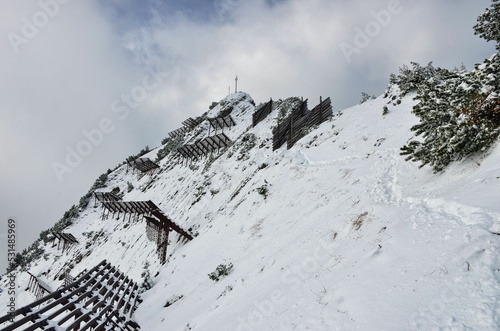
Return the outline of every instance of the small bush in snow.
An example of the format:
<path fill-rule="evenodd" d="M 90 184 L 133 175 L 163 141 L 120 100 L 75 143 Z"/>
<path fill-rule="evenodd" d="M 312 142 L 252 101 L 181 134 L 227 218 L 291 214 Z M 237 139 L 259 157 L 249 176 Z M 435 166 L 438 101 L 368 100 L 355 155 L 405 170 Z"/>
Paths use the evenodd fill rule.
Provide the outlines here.
<path fill-rule="evenodd" d="M 359 102 L 359 104 L 362 104 L 369 100 L 376 99 L 376 97 L 365 92 L 361 92 L 361 98 Z"/>
<path fill-rule="evenodd" d="M 158 162 L 174 151 L 184 143 L 184 135 L 178 135 L 178 136 L 171 138 L 166 138 L 162 140 L 162 144 L 165 145 L 160 149 L 159 149 L 157 153 L 156 162 Z"/>
<path fill-rule="evenodd" d="M 241 142 L 242 146 L 240 150 L 240 154 L 237 158 L 238 161 L 245 160 L 249 158 L 248 153 L 252 148 L 256 146 L 257 142 L 257 138 L 255 134 L 251 133 L 249 133 L 242 137 L 242 138 Z"/>
<path fill-rule="evenodd" d="M 215 271 L 209 274 L 208 275 L 209 278 L 214 281 L 218 281 L 231 273 L 233 268 L 233 264 L 231 263 L 227 264 L 229 265 L 223 264 L 218 265 Z"/>
<path fill-rule="evenodd" d="M 149 262 L 146 261 L 144 264 L 143 269 L 141 276 L 143 280 L 142 286 L 141 286 L 143 291 L 146 291 L 152 288 L 153 286 L 153 281 L 150 274 L 149 266 Z"/>
<path fill-rule="evenodd" d="M 213 101 L 215 102 L 211 102 L 213 103 L 209 106 L 209 110 L 213 109 L 213 108 L 219 104 L 220 103 Z"/>
<path fill-rule="evenodd" d="M 268 199 L 267 198 L 269 194 L 268 184 L 266 180 L 265 184 L 264 184 L 256 189 L 259 194 L 265 197 L 264 198 L 264 199 Z"/>

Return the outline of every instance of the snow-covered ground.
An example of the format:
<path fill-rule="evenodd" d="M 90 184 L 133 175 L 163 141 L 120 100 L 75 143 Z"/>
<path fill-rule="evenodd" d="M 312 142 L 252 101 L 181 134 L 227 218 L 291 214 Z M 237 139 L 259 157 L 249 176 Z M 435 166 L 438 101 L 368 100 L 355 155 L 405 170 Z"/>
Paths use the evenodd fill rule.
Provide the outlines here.
<path fill-rule="evenodd" d="M 199 234 L 187 244 L 177 242 L 178 234 L 171 233 L 167 264 L 159 265 L 154 242 L 147 241 L 144 221 L 128 224 L 128 218 L 100 220 L 102 207 L 92 201 L 68 230 L 81 242 L 64 255 L 49 243 L 44 256 L 29 269 L 55 290 L 62 283 L 55 275 L 80 255 L 71 272 L 74 276 L 106 259 L 140 284 L 143 264 L 148 260 L 155 287 L 143 293 L 143 301 L 133 317 L 146 330 L 498 330 L 500 326 L 500 234 L 500 146 L 494 147 L 489 154 L 453 164 L 443 173 L 434 175 L 428 167 L 420 169 L 399 155 L 399 148 L 413 136 L 410 129 L 418 120 L 410 113 L 414 102 L 409 95 L 397 106 L 388 103 L 389 113 L 382 116 L 382 108 L 390 101 L 381 97 L 342 111 L 303 138 L 290 151 L 284 146 L 272 152 L 272 127 L 276 125 L 277 110 L 253 129 L 250 122 L 255 109 L 248 94 L 236 93 L 224 99 L 234 106 L 232 114 L 237 126 L 223 130 L 236 143 L 217 158 L 200 160 L 187 166 L 176 162 L 177 154 L 171 154 L 160 162 L 161 172 L 152 177 L 138 177 L 123 166 L 111 173 L 107 183 L 109 190 L 117 187 L 126 192 L 129 181 L 135 188 L 124 196 L 124 200 L 152 200 L 173 220 L 185 229 L 191 228 Z M 34 301 L 34 295 L 26 291 L 28 275 L 22 271 L 17 278 L 19 307 Z M 234 264 L 233 272 L 216 283 L 207 277 L 219 264 Z M 204 122 L 192 132 L 187 143 L 208 135 L 208 123 Z M 0 316 L 5 314 L 8 297 L 5 291 L 0 294 Z M 217 116 L 223 103 L 208 112 L 209 117 Z M 261 187 L 267 187 L 267 197 L 258 192 Z M 251 134 L 256 135 L 255 146 L 251 148 Z M 157 150 L 145 155 L 155 159 Z"/>

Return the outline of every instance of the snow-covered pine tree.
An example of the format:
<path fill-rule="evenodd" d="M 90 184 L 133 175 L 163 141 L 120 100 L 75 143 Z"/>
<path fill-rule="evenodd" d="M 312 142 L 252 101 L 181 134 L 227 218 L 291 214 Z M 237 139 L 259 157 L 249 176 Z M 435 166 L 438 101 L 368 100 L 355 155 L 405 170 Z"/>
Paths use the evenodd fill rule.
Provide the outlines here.
<path fill-rule="evenodd" d="M 477 19 L 478 23 L 474 26 L 475 34 L 488 41 L 497 41 L 496 49 L 500 51 L 500 0 L 492 0 L 492 4 L 491 7 L 486 9 Z"/>
<path fill-rule="evenodd" d="M 500 68 L 499 57 L 496 55 L 479 65 L 472 72 L 439 70 L 439 81 L 431 78 L 420 85 L 418 93 L 415 99 L 421 101 L 413 108 L 413 113 L 420 118 L 420 123 L 411 128 L 418 136 L 422 136 L 423 141 L 413 140 L 401 148 L 401 155 L 408 155 L 407 160 L 420 161 L 422 166 L 428 164 L 432 166 L 435 172 L 442 171 L 449 163 L 460 160 L 474 153 L 486 150 L 496 141 L 500 133 L 500 120 L 498 94 L 499 87 L 497 73 Z"/>
<path fill-rule="evenodd" d="M 420 85 L 426 81 L 431 78 L 437 79 L 438 77 L 439 68 L 435 68 L 430 61 L 427 66 L 423 67 L 419 63 L 411 62 L 411 68 L 405 65 L 399 68 L 399 75 L 391 74 L 390 77 L 390 86 L 394 85 L 398 85 L 400 89 L 400 96 L 402 97 L 411 92 L 417 90 Z"/>
<path fill-rule="evenodd" d="M 486 151 L 500 137 L 500 81 L 499 77 L 500 63 L 499 55 L 495 54 L 470 72 L 463 70 L 448 71 L 441 68 L 434 72 L 434 76 L 421 81 L 413 78 L 419 68 L 414 66 L 413 70 L 404 67 L 399 76 L 391 75 L 391 81 L 399 85 L 402 91 L 413 86 L 407 84 L 416 81 L 418 85 L 418 93 L 415 99 L 420 101 L 413 109 L 414 114 L 420 118 L 420 123 L 411 128 L 418 136 L 422 136 L 423 140 L 413 140 L 401 148 L 401 155 L 407 155 L 407 160 L 420 161 L 422 166 L 430 164 L 436 172 L 441 171 L 451 162 L 460 160 L 474 153 Z M 492 0 L 492 6 L 478 17 L 478 22 L 474 27 L 475 33 L 487 40 L 497 41 L 497 49 L 499 49 L 500 33 L 500 0 Z"/>

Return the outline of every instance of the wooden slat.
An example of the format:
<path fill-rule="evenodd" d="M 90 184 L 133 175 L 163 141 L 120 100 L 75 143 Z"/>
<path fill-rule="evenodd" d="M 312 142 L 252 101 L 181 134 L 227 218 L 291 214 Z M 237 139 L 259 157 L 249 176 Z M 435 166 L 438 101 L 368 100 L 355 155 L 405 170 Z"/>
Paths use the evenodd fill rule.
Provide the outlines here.
<path fill-rule="evenodd" d="M 228 136 L 224 133 L 220 133 L 220 134 L 209 136 L 192 144 L 183 145 L 177 149 L 182 156 L 186 158 L 194 159 L 199 157 L 208 155 L 212 151 L 220 149 L 227 146 L 232 142 Z"/>
<path fill-rule="evenodd" d="M 319 104 L 310 111 L 305 113 L 303 117 L 300 118 L 293 123 L 293 129 L 291 133 L 287 142 L 287 148 L 289 149 L 299 140 L 306 135 L 307 130 L 312 127 L 319 125 L 332 117 L 332 109 L 331 102 L 330 98 L 327 98 L 319 103 Z"/>
<path fill-rule="evenodd" d="M 196 120 L 192 118 L 189 118 L 182 122 L 183 126 L 189 129 L 191 129 L 195 127 L 199 124 Z"/>
<path fill-rule="evenodd" d="M 307 99 L 284 120 L 280 123 L 278 125 L 273 132 L 273 151 L 280 147 L 286 142 L 288 150 L 299 140 L 306 135 L 309 128 L 319 125 L 332 117 L 332 107 L 330 98 L 328 98 L 319 102 L 319 104 L 310 111 L 307 110 Z"/>
<path fill-rule="evenodd" d="M 185 134 L 188 131 L 186 127 L 181 127 L 169 133 L 170 138 L 174 138 L 181 135 Z"/>
<path fill-rule="evenodd" d="M 307 111 L 307 105 L 308 99 L 302 101 L 300 105 L 295 109 L 291 113 L 291 114 L 280 123 L 277 126 L 273 132 L 273 150 L 280 148 L 289 138 L 292 133 L 294 128 L 293 123 L 303 116 Z"/>
<path fill-rule="evenodd" d="M 271 100 L 259 108 L 256 112 L 253 113 L 252 118 L 253 127 L 254 127 L 260 122 L 266 118 L 272 111 L 273 103 L 272 99 L 269 99 Z"/>
<path fill-rule="evenodd" d="M 159 168 L 159 165 L 155 163 L 148 158 L 139 158 L 129 163 L 131 166 L 143 173 L 151 171 L 156 169 Z"/>
<path fill-rule="evenodd" d="M 94 192 L 94 196 L 97 197 L 95 198 L 101 202 L 108 201 L 116 201 L 120 200 L 114 193 L 110 192 Z"/>
<path fill-rule="evenodd" d="M 231 116 L 232 115 L 226 115 L 228 116 L 212 118 L 208 118 L 208 120 L 210 124 L 214 129 L 215 130 L 222 129 L 226 127 L 230 127 L 236 125 L 236 124 L 234 120 Z"/>

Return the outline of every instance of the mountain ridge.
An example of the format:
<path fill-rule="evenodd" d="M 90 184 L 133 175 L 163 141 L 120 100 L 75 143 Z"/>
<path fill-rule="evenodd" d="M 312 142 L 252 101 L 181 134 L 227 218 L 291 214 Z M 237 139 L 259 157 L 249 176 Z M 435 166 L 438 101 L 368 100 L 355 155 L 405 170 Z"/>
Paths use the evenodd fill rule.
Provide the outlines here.
<path fill-rule="evenodd" d="M 75 275 L 98 264 L 104 257 L 135 281 L 141 283 L 144 263 L 149 263 L 154 287 L 142 294 L 143 301 L 133 317 L 145 330 L 171 329 L 176 330 L 271 330 L 426 329 L 437 327 L 492 330 L 498 328 L 498 280 L 500 239 L 499 210 L 495 193 L 500 185 L 499 169 L 500 151 L 497 143 L 487 156 L 474 156 L 451 165 L 444 173 L 434 174 L 427 168 L 420 169 L 400 156 L 400 147 L 414 137 L 411 128 L 419 120 L 410 112 L 415 104 L 414 94 L 403 96 L 398 103 L 382 96 L 334 114 L 333 118 L 311 131 L 288 150 L 284 147 L 272 151 L 272 128 L 286 115 L 291 99 L 278 101 L 273 112 L 255 127 L 251 125 L 256 105 L 247 93 L 236 93 L 228 96 L 207 112 L 204 117 L 216 117 L 229 105 L 236 125 L 223 130 L 234 143 L 219 153 L 197 161 L 180 163 L 175 150 L 159 161 L 160 169 L 155 175 L 139 177 L 123 164 L 108 174 L 106 191 L 119 187 L 125 201 L 152 200 L 172 220 L 195 235 L 192 241 L 181 243 L 175 233 L 171 233 L 167 264 L 159 265 L 155 244 L 147 239 L 144 221 L 125 221 L 120 218 L 101 220 L 102 206 L 91 201 L 65 230 L 76 236 L 80 242 L 64 254 L 50 243 L 44 244 L 44 255 L 31 264 L 30 271 L 55 289 L 62 283 L 56 275 L 73 263 L 71 274 Z M 33 295 L 23 288 L 29 276 L 18 272 L 18 307 L 33 301 Z M 190 143 L 208 136 L 209 123 L 205 120 L 185 136 L 184 143 Z M 234 265 L 228 275 L 215 282 L 208 277 L 218 265 Z M 8 298 L 5 291 L 0 296 L 0 315 L 6 313 L 3 302 Z M 161 146 L 143 155 L 154 160 Z"/>

